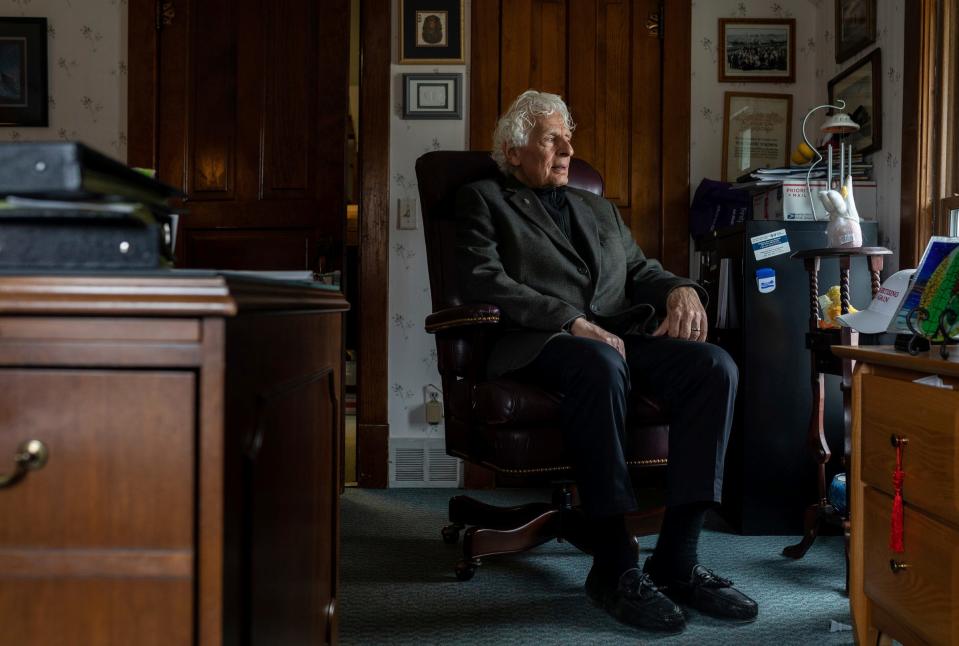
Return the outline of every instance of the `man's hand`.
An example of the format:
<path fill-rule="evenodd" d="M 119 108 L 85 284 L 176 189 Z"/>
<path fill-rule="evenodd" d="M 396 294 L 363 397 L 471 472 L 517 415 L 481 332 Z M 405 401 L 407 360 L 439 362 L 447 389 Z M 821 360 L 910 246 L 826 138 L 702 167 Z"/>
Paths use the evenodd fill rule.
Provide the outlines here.
<path fill-rule="evenodd" d="M 611 333 L 581 317 L 574 320 L 570 328 L 570 332 L 575 336 L 595 339 L 611 346 L 625 359 L 625 352 L 624 343 L 622 339 L 616 335 Z"/>
<path fill-rule="evenodd" d="M 671 337 L 696 341 L 706 341 L 708 323 L 707 316 L 698 294 L 691 286 L 674 288 L 669 294 L 666 302 L 667 316 L 653 333 L 654 337 L 666 334 Z"/>

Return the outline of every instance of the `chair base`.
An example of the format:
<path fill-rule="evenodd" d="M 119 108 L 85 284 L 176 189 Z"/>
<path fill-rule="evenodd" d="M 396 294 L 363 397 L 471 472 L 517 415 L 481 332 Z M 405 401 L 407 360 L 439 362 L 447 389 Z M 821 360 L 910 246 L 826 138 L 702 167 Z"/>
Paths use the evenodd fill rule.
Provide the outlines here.
<path fill-rule="evenodd" d="M 453 496 L 449 503 L 450 524 L 442 528 L 441 532 L 444 542 L 451 544 L 458 542 L 460 532 L 468 527 L 463 537 L 463 558 L 455 565 L 455 573 L 458 579 L 463 581 L 471 579 L 484 557 L 523 552 L 555 539 L 568 542 L 587 554 L 592 554 L 593 548 L 589 521 L 581 509 L 573 505 L 573 492 L 568 483 L 562 483 L 554 490 L 552 503 L 534 503 L 511 507 L 500 507 L 486 504 L 468 496 Z M 661 520 L 662 507 L 640 514 L 627 516 L 627 527 L 635 537 L 656 531 Z"/>

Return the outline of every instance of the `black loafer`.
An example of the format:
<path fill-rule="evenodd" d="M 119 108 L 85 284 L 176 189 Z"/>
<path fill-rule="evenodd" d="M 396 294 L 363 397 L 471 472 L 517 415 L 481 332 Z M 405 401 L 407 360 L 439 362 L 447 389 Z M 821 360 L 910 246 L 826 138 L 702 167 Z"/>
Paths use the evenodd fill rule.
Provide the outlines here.
<path fill-rule="evenodd" d="M 671 599 L 710 616 L 744 622 L 754 621 L 758 615 L 758 603 L 735 588 L 732 581 L 718 576 L 706 567 L 697 564 L 692 570 L 687 580 L 675 579 L 665 581 L 654 579 L 659 589 Z M 650 573 L 650 559 L 646 560 L 643 572 Z"/>
<path fill-rule="evenodd" d="M 646 629 L 667 632 L 673 634 L 681 632 L 685 626 L 685 618 L 680 608 L 672 601 L 661 593 L 648 575 L 637 568 L 629 569 L 621 575 L 615 587 L 603 582 L 595 566 L 590 571 L 585 584 L 586 593 L 595 605 L 603 608 L 620 622 Z"/>

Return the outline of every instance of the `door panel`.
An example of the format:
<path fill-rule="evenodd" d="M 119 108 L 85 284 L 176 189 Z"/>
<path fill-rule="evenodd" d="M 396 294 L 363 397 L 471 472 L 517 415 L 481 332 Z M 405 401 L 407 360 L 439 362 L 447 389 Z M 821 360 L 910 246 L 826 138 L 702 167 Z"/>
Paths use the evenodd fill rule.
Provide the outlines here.
<path fill-rule="evenodd" d="M 243 269 L 334 269 L 340 266 L 344 239 L 349 0 L 329 0 L 319 4 L 311 0 L 188 0 L 176 3 L 174 16 L 164 22 L 159 37 L 156 161 L 160 179 L 187 192 L 179 228 L 177 248 L 177 266 Z"/>
<path fill-rule="evenodd" d="M 676 195 L 688 195 L 688 173 L 683 185 L 667 186 L 662 169 L 677 166 L 671 160 L 682 156 L 681 166 L 688 167 L 688 106 L 674 115 L 671 103 L 688 102 L 688 95 L 664 96 L 663 50 L 677 51 L 646 25 L 663 10 L 657 0 L 474 0 L 472 16 L 471 106 L 470 143 L 472 149 L 488 149 L 496 118 L 520 92 L 532 88 L 563 95 L 577 124 L 574 139 L 575 154 L 593 164 L 604 176 L 606 197 L 616 203 L 627 225 L 648 255 L 659 258 L 674 272 L 688 274 L 688 220 L 685 206 L 677 210 Z M 686 43 L 687 55 L 671 60 L 671 72 L 688 79 L 689 0 L 666 0 L 666 13 L 677 18 L 663 33 Z M 677 145 L 665 150 L 663 146 L 674 138 L 663 136 L 667 117 Z M 674 205 L 667 215 L 666 201 Z M 489 92 L 491 87 L 499 87 L 498 93 Z"/>

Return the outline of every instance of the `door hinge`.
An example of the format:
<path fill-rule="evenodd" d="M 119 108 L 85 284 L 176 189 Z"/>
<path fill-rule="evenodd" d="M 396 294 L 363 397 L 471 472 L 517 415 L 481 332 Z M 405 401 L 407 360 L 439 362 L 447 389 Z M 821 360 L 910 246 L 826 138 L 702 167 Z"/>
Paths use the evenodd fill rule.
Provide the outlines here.
<path fill-rule="evenodd" d="M 656 10 L 648 14 L 646 24 L 646 28 L 650 36 L 656 37 L 660 39 L 663 39 L 664 23 L 664 7 L 662 3 L 657 6 Z"/>
<path fill-rule="evenodd" d="M 171 25 L 175 17 L 175 7 L 173 1 L 160 0 L 155 3 L 156 11 L 156 30 L 161 31 L 163 27 Z"/>

